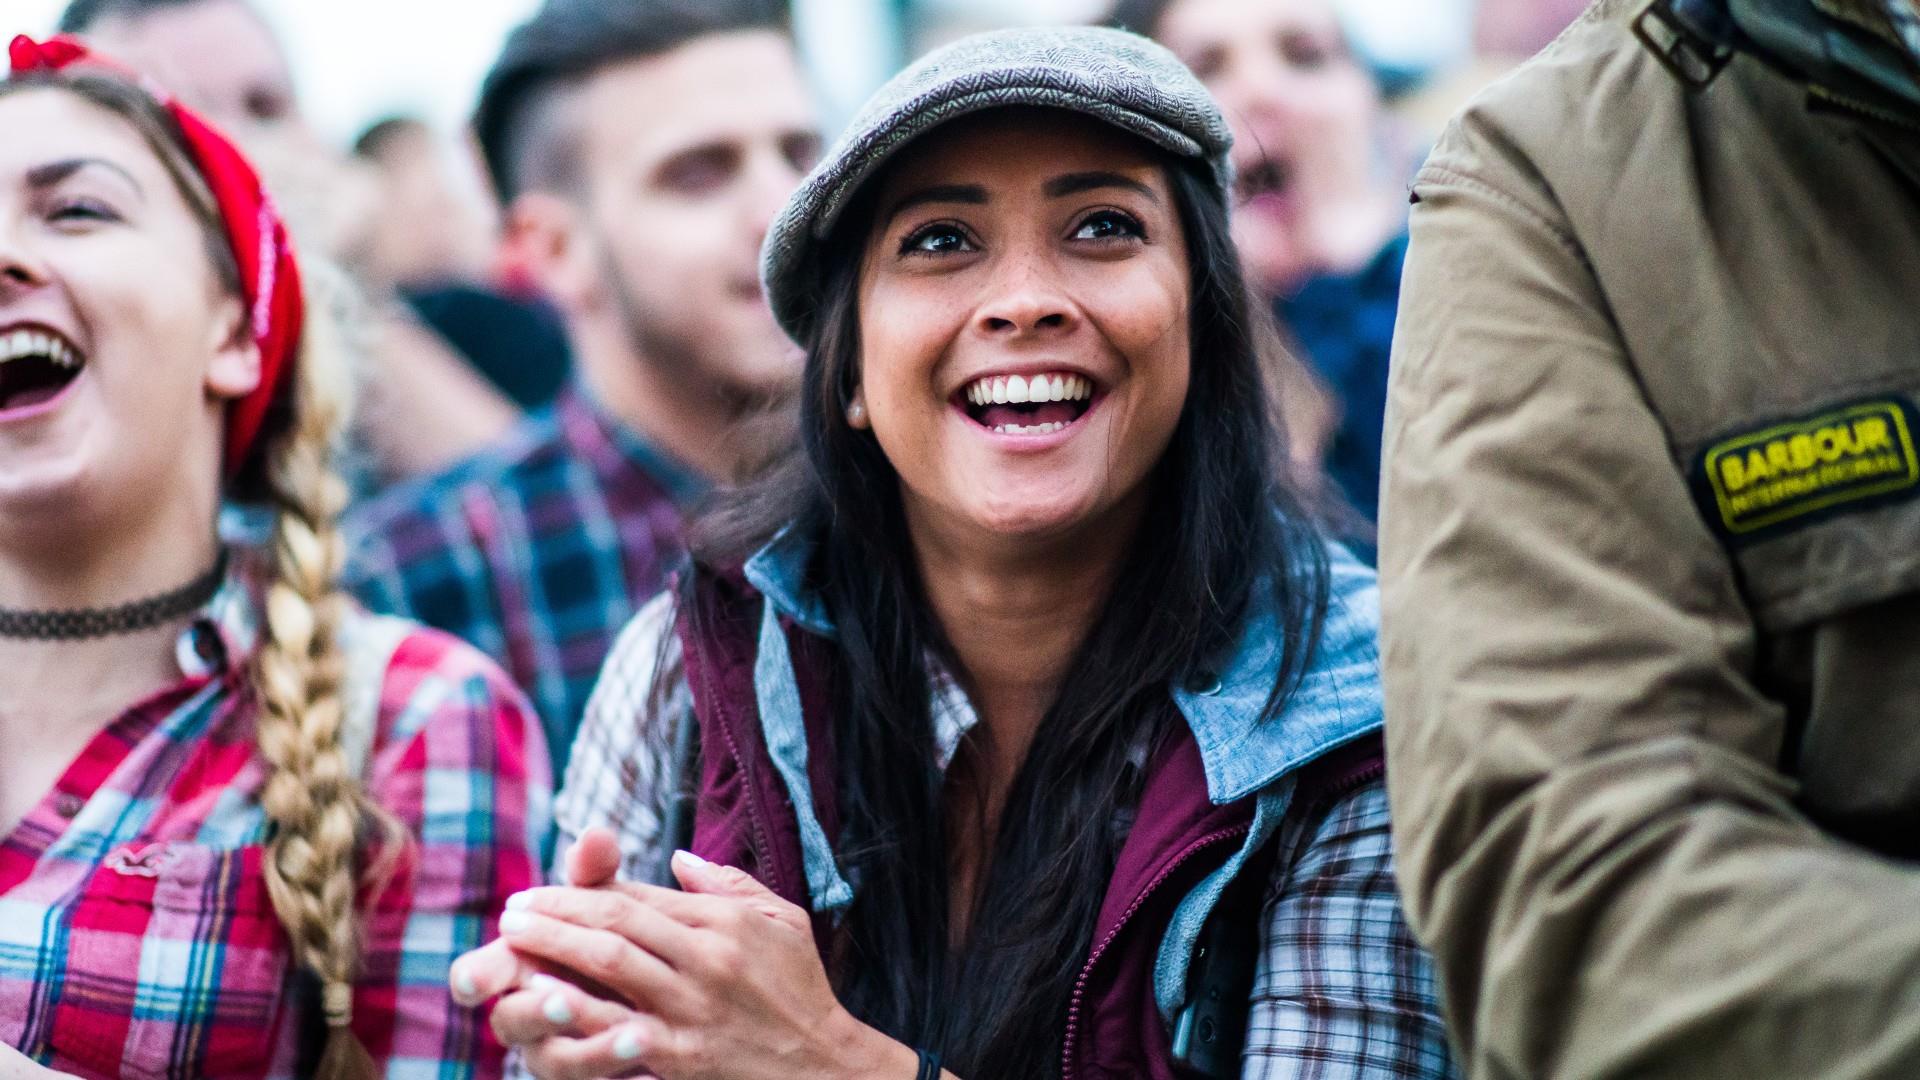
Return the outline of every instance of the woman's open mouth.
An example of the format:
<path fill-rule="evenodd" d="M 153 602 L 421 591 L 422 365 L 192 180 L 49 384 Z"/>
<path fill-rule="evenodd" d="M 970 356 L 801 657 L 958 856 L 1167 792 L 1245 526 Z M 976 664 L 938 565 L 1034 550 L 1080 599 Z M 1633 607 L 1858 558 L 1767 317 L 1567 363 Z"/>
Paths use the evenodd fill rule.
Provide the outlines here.
<path fill-rule="evenodd" d="M 0 420 L 38 411 L 60 397 L 85 368 L 85 355 L 57 332 L 37 327 L 0 332 Z"/>
<path fill-rule="evenodd" d="M 961 388 L 956 404 L 977 424 L 999 434 L 1026 435 L 1044 435 L 1063 430 L 1086 415 L 1094 403 L 1096 387 L 1087 377 L 1067 372 L 1052 372 L 1030 375 L 988 376 L 977 379 Z"/>

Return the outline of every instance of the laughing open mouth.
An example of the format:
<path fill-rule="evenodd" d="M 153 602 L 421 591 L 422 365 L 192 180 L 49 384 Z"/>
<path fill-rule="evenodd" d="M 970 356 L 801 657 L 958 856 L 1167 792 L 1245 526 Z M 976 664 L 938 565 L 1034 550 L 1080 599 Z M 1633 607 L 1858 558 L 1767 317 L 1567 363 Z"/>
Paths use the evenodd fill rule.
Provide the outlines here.
<path fill-rule="evenodd" d="M 85 365 L 85 358 L 77 348 L 56 333 L 41 329 L 17 329 L 0 335 L 0 413 L 29 409 L 57 398 L 79 376 Z"/>
<path fill-rule="evenodd" d="M 1086 414 L 1092 406 L 1096 387 L 1087 377 L 1065 372 L 1032 375 L 990 376 L 978 379 L 964 386 L 959 393 L 962 408 L 973 421 L 999 434 L 1038 435 L 1063 430 Z"/>

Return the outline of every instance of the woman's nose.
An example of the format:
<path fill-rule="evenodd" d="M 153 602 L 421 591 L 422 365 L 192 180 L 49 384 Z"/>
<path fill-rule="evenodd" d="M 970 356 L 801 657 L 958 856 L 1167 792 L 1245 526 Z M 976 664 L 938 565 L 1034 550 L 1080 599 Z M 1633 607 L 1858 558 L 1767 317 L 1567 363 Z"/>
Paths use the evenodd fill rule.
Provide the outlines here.
<path fill-rule="evenodd" d="M 1066 331 L 1078 321 L 1077 309 L 1071 300 L 1044 271 L 1036 268 L 1028 261 L 996 277 L 992 296 L 979 308 L 976 324 L 981 331 L 996 337 L 1017 337 L 1032 333 Z"/>
<path fill-rule="evenodd" d="M 45 284 L 46 274 L 38 259 L 34 257 L 10 230 L 0 230 L 0 296 L 11 295 Z"/>

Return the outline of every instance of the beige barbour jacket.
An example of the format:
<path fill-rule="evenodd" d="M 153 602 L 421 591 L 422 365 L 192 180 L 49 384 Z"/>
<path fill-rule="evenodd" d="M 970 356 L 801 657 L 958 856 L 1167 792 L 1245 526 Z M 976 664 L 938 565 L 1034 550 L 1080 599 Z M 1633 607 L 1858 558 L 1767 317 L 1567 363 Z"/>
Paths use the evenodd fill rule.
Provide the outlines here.
<path fill-rule="evenodd" d="M 1920 1077 L 1920 619 L 1920 133 L 1809 107 L 1804 89 L 1743 56 L 1702 91 L 1688 91 L 1631 32 L 1643 0 L 1604 0 L 1546 53 L 1481 96 L 1451 127 L 1419 175 L 1392 380 L 1381 544 L 1390 782 L 1403 888 L 1414 927 L 1436 955 L 1455 1037 L 1473 1077 Z"/>

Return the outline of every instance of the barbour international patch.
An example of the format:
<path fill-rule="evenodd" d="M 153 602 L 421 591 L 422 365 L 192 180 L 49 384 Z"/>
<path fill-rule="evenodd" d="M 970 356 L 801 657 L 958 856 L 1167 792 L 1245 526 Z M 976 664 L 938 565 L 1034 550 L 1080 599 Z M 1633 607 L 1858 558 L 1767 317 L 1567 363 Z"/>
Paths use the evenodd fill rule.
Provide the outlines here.
<path fill-rule="evenodd" d="M 1870 399 L 1739 433 L 1705 448 L 1695 470 L 1695 490 L 1714 526 L 1732 539 L 1755 539 L 1840 513 L 1862 510 L 1920 493 L 1920 456 L 1915 453 L 1915 432 L 1920 429 L 1920 412 L 1905 398 L 1890 396 Z"/>

